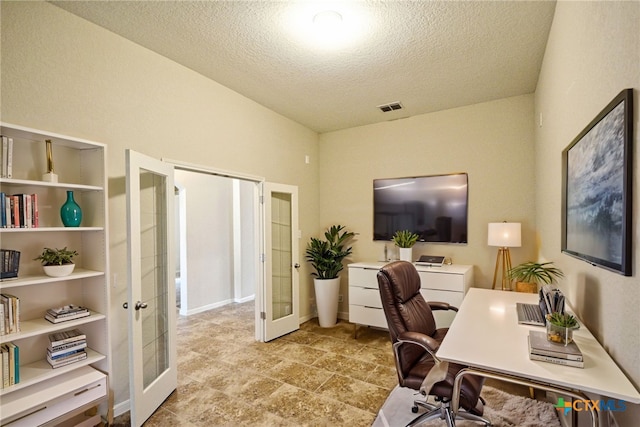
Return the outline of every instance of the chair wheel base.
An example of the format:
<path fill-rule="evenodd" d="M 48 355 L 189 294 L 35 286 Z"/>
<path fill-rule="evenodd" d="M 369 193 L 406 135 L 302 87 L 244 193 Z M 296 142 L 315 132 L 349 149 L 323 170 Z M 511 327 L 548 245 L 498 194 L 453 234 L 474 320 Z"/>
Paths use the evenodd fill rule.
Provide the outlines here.
<path fill-rule="evenodd" d="M 417 413 L 419 409 L 418 406 L 414 405 L 411 409 L 412 414 L 413 413 Z"/>

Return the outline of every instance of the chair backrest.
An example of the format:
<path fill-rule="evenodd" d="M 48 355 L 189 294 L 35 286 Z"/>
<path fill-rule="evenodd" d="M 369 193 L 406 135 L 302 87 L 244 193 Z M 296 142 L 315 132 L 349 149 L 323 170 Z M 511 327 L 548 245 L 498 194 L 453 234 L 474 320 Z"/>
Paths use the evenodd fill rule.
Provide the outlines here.
<path fill-rule="evenodd" d="M 420 292 L 420 277 L 413 264 L 405 261 L 397 261 L 386 265 L 378 272 L 377 276 L 382 305 L 387 322 L 392 343 L 396 343 L 400 334 L 407 331 L 418 332 L 431 336 L 435 334 L 436 326 L 432 311 Z M 417 345 L 402 346 L 397 360 L 398 366 L 405 373 L 418 359 L 424 355 L 424 350 L 418 346 Z"/>

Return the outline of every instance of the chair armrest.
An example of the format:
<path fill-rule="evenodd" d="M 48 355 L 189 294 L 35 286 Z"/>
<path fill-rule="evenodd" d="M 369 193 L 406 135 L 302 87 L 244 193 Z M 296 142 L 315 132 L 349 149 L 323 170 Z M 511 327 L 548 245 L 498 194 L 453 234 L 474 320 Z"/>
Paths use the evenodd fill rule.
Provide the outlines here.
<path fill-rule="evenodd" d="M 451 310 L 457 312 L 458 308 L 449 304 L 445 302 L 431 301 L 428 302 L 428 303 L 432 311 L 439 310 Z"/>
<path fill-rule="evenodd" d="M 418 345 L 425 349 L 427 351 L 433 356 L 434 356 L 439 347 L 439 342 L 427 335 L 417 332 L 408 332 L 401 333 L 398 337 L 398 342 L 403 343 L 408 343 Z"/>

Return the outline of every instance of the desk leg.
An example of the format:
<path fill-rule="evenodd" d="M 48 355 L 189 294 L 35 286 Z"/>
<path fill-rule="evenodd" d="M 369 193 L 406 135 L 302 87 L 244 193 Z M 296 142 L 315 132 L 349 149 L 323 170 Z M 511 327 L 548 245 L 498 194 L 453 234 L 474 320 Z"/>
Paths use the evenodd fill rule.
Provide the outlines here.
<path fill-rule="evenodd" d="M 451 408 L 453 412 L 453 417 L 455 420 L 459 407 L 459 402 L 461 385 L 463 377 L 467 375 L 475 375 L 487 378 L 491 378 L 513 383 L 521 385 L 533 387 L 547 391 L 563 394 L 579 400 L 590 400 L 583 392 L 541 383 L 518 377 L 481 370 L 473 368 L 464 368 L 456 376 L 452 395 Z M 591 414 L 592 422 L 592 427 L 598 427 L 599 423 L 598 412 L 589 404 L 589 410 Z"/>

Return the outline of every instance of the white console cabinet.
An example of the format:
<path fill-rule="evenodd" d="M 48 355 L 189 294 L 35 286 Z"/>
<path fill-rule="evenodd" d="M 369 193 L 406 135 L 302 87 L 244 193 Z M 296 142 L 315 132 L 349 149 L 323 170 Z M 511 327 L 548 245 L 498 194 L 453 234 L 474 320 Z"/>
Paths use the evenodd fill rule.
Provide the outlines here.
<path fill-rule="evenodd" d="M 348 265 L 349 277 L 349 319 L 351 323 L 364 325 L 387 328 L 387 322 L 382 308 L 377 279 L 377 271 L 386 264 L 382 262 L 372 262 L 368 263 L 354 263 Z M 426 301 L 439 301 L 448 303 L 456 307 L 460 306 L 465 294 L 471 286 L 473 281 L 473 266 L 467 265 L 447 265 L 439 267 L 432 267 L 416 265 L 421 281 L 421 293 Z M 450 325 L 455 315 L 454 311 L 433 311 L 438 327 L 446 327 Z"/>

